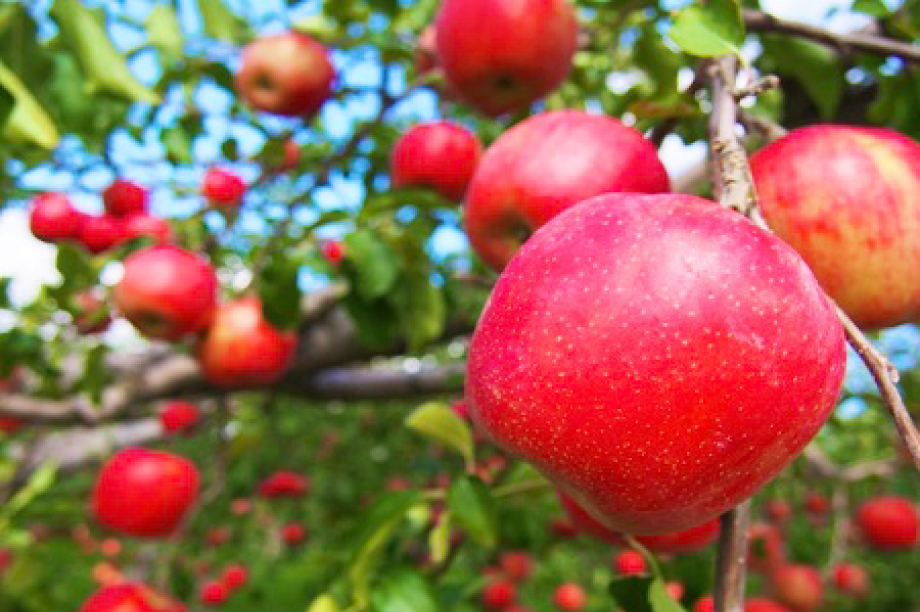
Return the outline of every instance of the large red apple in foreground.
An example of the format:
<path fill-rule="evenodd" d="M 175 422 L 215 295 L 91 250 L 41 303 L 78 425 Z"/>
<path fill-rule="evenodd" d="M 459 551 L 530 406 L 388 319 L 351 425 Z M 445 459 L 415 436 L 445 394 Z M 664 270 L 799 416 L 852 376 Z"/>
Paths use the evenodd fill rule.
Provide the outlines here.
<path fill-rule="evenodd" d="M 97 520 L 111 529 L 136 537 L 158 538 L 167 536 L 173 532 L 197 496 L 199 487 L 199 472 L 192 463 L 181 457 L 167 453 L 139 448 L 129 448 L 118 453 L 108 460 L 99 472 L 93 494 L 93 506 Z"/>
<path fill-rule="evenodd" d="M 567 77 L 577 45 L 578 26 L 574 10 L 568 0 L 443 0 L 435 23 L 438 60 L 452 89 L 477 109 L 491 115 L 522 109 L 556 89 Z"/>
<path fill-rule="evenodd" d="M 916 547 L 920 541 L 920 516 L 915 502 L 903 497 L 893 496 L 881 496 L 866 501 L 856 511 L 855 522 L 859 532 L 867 543 L 875 548 L 888 551 L 899 550 L 909 550 Z"/>
<path fill-rule="evenodd" d="M 641 535 L 655 535 L 689 528 L 715 518 L 753 493 L 801 451 L 831 413 L 842 384 L 846 358 L 843 330 L 831 305 L 801 258 L 780 240 L 739 215 L 700 198 L 683 195 L 609 194 L 584 202 L 557 215 L 524 245 L 498 279 L 474 332 L 468 361 L 466 394 L 475 421 L 500 447 L 533 463 L 599 521 L 614 530 Z"/>
<path fill-rule="evenodd" d="M 444 121 L 416 124 L 400 136 L 394 145 L 391 155 L 391 176 L 394 187 L 418 186 L 431 188 L 450 200 L 461 200 L 481 155 L 481 145 L 476 135 L 462 125 Z"/>
<path fill-rule="evenodd" d="M 908 137 L 887 129 L 833 125 L 818 125 L 796 129 L 753 155 L 751 164 L 765 219 L 774 231 L 802 255 L 825 290 L 860 327 L 872 329 L 913 321 L 920 317 L 920 145 Z"/>
<path fill-rule="evenodd" d="M 235 87 L 242 98 L 256 109 L 280 115 L 310 118 L 317 113 L 330 94 L 335 72 L 324 46 L 305 33 L 291 31 L 260 38 L 247 45 L 243 52 L 241 68 L 235 77 Z"/>
<path fill-rule="evenodd" d="M 255 386 L 269 385 L 278 380 L 285 372 L 296 350 L 297 336 L 292 332 L 282 332 L 275 328 L 264 318 L 261 303 L 257 297 L 251 296 L 238 299 L 221 306 L 216 312 L 212 323 L 198 347 L 197 356 L 204 377 L 213 384 L 228 387 Z"/>
<path fill-rule="evenodd" d="M 113 298 L 118 308 L 130 322 L 148 337 L 174 341 L 186 335 L 200 331 L 209 323 L 216 307 L 218 280 L 209 263 L 194 253 L 171 245 L 157 245 L 135 252 L 125 260 L 123 278 L 113 290 Z"/>
<path fill-rule="evenodd" d="M 496 270 L 501 270 L 527 236 L 563 210 L 587 198 L 613 192 L 660 193 L 669 191 L 669 179 L 655 148 L 641 133 L 613 118 L 576 111 L 555 111 L 533 116 L 503 133 L 486 151 L 475 173 L 465 201 L 465 228 L 477 253 Z"/>

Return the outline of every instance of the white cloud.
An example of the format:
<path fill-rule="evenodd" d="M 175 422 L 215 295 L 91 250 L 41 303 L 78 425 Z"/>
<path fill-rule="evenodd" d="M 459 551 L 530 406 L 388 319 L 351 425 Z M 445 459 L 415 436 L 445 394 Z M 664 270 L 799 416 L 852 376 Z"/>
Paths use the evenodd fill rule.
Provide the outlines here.
<path fill-rule="evenodd" d="M 0 277 L 11 278 L 12 282 L 9 291 L 11 300 L 18 305 L 29 303 L 37 297 L 40 287 L 45 284 L 54 284 L 60 282 L 60 277 L 55 267 L 56 249 L 51 245 L 42 242 L 33 237 L 28 226 L 27 212 L 19 207 L 0 211 Z"/>

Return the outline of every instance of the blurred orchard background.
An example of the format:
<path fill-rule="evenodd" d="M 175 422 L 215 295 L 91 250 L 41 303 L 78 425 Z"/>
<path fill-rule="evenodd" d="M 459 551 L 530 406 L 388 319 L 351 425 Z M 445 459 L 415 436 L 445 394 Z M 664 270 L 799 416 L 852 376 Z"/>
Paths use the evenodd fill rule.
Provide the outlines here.
<path fill-rule="evenodd" d="M 127 603 L 127 611 L 202 609 L 333 612 L 514 609 L 667 610 L 676 602 L 646 598 L 649 582 L 661 579 L 687 611 L 713 590 L 715 547 L 710 541 L 690 553 L 653 552 L 658 565 L 619 556 L 630 547 L 578 531 L 539 472 L 493 446 L 471 425 L 462 403 L 463 364 L 471 331 L 496 275 L 474 255 L 462 225 L 461 205 L 423 187 L 392 187 L 389 155 L 399 134 L 415 123 L 450 118 L 475 132 L 486 147 L 504 130 L 531 114 L 570 107 L 617 117 L 654 140 L 675 190 L 706 195 L 707 93 L 694 76 L 700 60 L 668 37 L 675 19 L 690 3 L 667 0 L 577 0 L 583 35 L 569 78 L 542 101 L 500 117 L 489 117 L 453 95 L 419 36 L 435 17 L 437 0 L 237 1 L 233 0 L 0 2 L 0 190 L 0 372 L 6 394 L 0 394 L 0 612 L 77 611 L 95 590 L 127 581 L 148 585 L 147 603 Z M 797 610 L 904 612 L 920 610 L 920 548 L 879 550 L 852 523 L 860 503 L 885 494 L 917 501 L 920 482 L 863 365 L 851 354 L 841 403 L 806 452 L 754 497 L 748 595 L 777 598 L 775 566 L 807 565 L 821 574 L 822 598 Z M 101 215 L 104 191 L 117 178 L 144 187 L 151 216 L 167 220 L 173 241 L 210 258 L 225 299 L 255 290 L 272 325 L 301 336 L 294 363 L 283 379 L 229 390 L 203 380 L 190 357 L 193 346 L 146 339 L 104 298 L 123 276 L 123 259 L 152 241 L 142 233 L 94 254 L 76 242 L 40 242 L 29 229 L 29 204 L 41 193 L 64 194 L 82 214 Z M 892 127 L 914 138 L 920 135 L 920 93 L 915 64 L 897 57 L 751 28 L 738 49 L 757 74 L 777 74 L 782 86 L 741 102 L 746 113 L 792 128 L 827 121 Z M 190 459 L 200 471 L 201 492 L 180 526 L 164 538 L 133 538 L 96 521 L 90 500 L 101 463 L 115 452 L 134 445 L 160 449 Z M 324 44 L 337 74 L 330 98 L 308 119 L 254 111 L 233 83 L 246 43 L 294 29 Z M 920 5 L 914 1 L 744 1 L 744 7 L 837 34 L 857 32 L 913 42 L 920 36 Z M 910 323 L 870 335 L 901 372 L 900 389 L 915 419 L 920 409 L 920 332 Z M 236 175 L 246 184 L 245 194 L 222 204 L 202 187 L 214 167 Z M 79 296 L 89 289 L 104 300 L 92 323 L 111 322 L 89 333 Z M 764 134 L 740 129 L 750 150 L 764 144 Z"/>

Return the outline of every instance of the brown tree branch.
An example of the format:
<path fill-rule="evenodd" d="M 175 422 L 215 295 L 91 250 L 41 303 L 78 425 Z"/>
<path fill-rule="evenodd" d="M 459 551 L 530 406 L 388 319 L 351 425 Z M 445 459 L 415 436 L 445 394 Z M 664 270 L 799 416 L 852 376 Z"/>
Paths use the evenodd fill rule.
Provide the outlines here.
<path fill-rule="evenodd" d="M 743 612 L 744 602 L 748 526 L 751 509 L 751 500 L 746 500 L 720 518 L 720 532 L 718 544 L 716 579 L 713 593 L 716 612 Z"/>
<path fill-rule="evenodd" d="M 746 9 L 743 15 L 747 29 L 752 32 L 772 32 L 792 35 L 808 39 L 847 52 L 852 50 L 897 57 L 909 62 L 920 63 L 920 46 L 861 32 L 845 33 L 836 33 L 826 29 L 797 22 L 781 19 L 759 11 Z"/>

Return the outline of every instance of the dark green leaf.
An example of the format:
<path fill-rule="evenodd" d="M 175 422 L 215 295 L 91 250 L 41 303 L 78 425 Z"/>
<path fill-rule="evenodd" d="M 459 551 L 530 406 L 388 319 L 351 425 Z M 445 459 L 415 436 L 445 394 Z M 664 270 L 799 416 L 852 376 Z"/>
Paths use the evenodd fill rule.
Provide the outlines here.
<path fill-rule="evenodd" d="M 351 292 L 344 300 L 344 304 L 357 327 L 360 342 L 367 347 L 382 348 L 393 346 L 398 340 L 398 329 L 396 325 L 396 314 L 390 305 L 385 299 L 373 300 L 368 301 Z"/>
<path fill-rule="evenodd" d="M 460 477 L 452 484 L 447 497 L 448 507 L 458 523 L 479 546 L 488 549 L 493 549 L 498 542 L 497 523 L 491 495 L 488 489 L 480 480 L 468 477 Z"/>
<path fill-rule="evenodd" d="M 281 329 L 295 329 L 299 323 L 300 304 L 301 294 L 298 285 L 298 279 L 300 267 L 299 263 L 279 254 L 274 256 L 269 255 L 270 260 L 261 272 L 258 282 L 258 292 L 262 301 L 264 315 L 272 325 Z"/>
<path fill-rule="evenodd" d="M 835 115 L 844 91 L 845 83 L 844 68 L 837 53 L 833 50 L 822 45 L 798 38 L 772 35 L 764 35 L 762 41 L 766 54 L 775 65 L 777 72 L 781 75 L 791 75 L 798 81 L 815 104 L 824 118 L 829 119 Z"/>
<path fill-rule="evenodd" d="M 396 256 L 389 245 L 372 232 L 368 230 L 359 229 L 345 237 L 348 269 L 356 276 L 356 288 L 359 294 L 366 299 L 376 298 L 384 295 L 393 287 L 399 272 Z"/>
<path fill-rule="evenodd" d="M 63 243 L 58 245 L 56 260 L 56 267 L 63 280 L 63 287 L 73 289 L 91 286 L 97 283 L 97 272 L 86 250 L 71 243 Z"/>
<path fill-rule="evenodd" d="M 440 609 L 427 583 L 418 573 L 408 570 L 402 570 L 395 574 L 386 576 L 372 592 L 371 597 L 372 611 L 377 612 L 436 612 Z"/>
<path fill-rule="evenodd" d="M 15 100 L 13 94 L 8 90 L 4 86 L 0 85 L 0 129 L 5 125 L 11 114 L 13 109 Z"/>
<path fill-rule="evenodd" d="M 650 588 L 654 579 L 650 577 L 632 576 L 614 579 L 610 584 L 609 592 L 620 608 L 634 612 L 653 612 L 649 598 Z"/>
<path fill-rule="evenodd" d="M 406 278 L 389 296 L 402 322 L 401 326 L 410 350 L 418 350 L 442 334 L 446 323 L 446 307 L 442 291 L 431 284 L 427 276 L 414 275 Z"/>
<path fill-rule="evenodd" d="M 191 140 L 184 130 L 179 126 L 171 126 L 163 129 L 161 133 L 161 141 L 166 148 L 167 156 L 172 163 L 187 164 L 192 163 L 191 144 Z"/>

